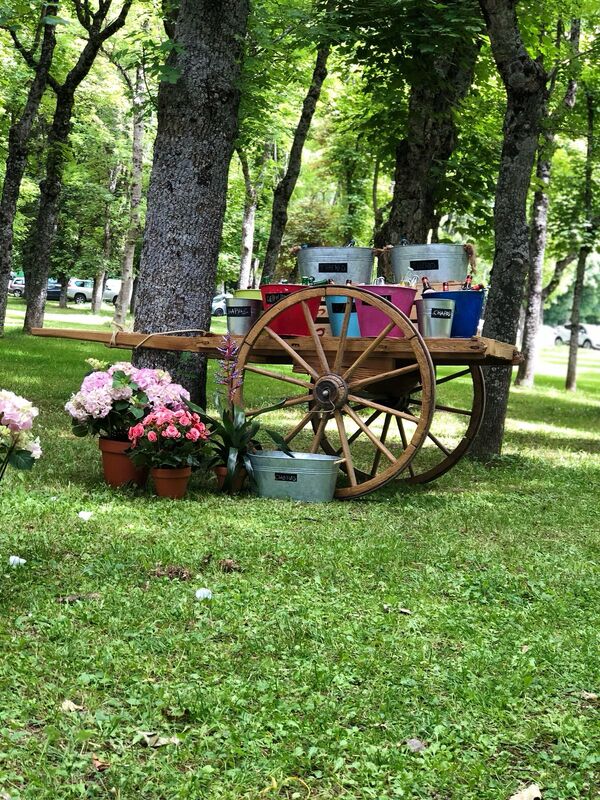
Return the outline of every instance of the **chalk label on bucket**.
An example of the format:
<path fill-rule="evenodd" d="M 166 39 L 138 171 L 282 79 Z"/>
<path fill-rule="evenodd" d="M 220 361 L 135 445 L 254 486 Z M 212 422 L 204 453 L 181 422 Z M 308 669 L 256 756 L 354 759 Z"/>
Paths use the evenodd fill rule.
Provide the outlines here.
<path fill-rule="evenodd" d="M 227 317 L 250 317 L 251 315 L 252 309 L 249 305 L 245 307 L 227 307 Z"/>
<path fill-rule="evenodd" d="M 272 305 L 276 303 L 280 300 L 288 296 L 288 293 L 283 292 L 281 293 L 267 293 L 265 296 L 265 300 L 268 305 Z"/>
<path fill-rule="evenodd" d="M 431 309 L 431 317 L 441 319 L 452 319 L 452 309 L 440 308 L 435 308 L 435 307 Z"/>
<path fill-rule="evenodd" d="M 298 478 L 298 475 L 294 473 L 276 472 L 274 473 L 275 481 L 293 482 L 297 482 Z"/>
<path fill-rule="evenodd" d="M 428 270 L 439 270 L 439 261 L 436 259 L 432 259 L 428 260 L 410 260 L 410 268 L 417 271 Z"/>
<path fill-rule="evenodd" d="M 332 313 L 337 314 L 341 314 L 341 315 L 345 314 L 346 307 L 346 303 L 345 302 L 341 303 L 332 303 L 331 306 Z M 351 313 L 356 313 L 356 306 L 354 301 L 352 301 Z"/>
<path fill-rule="evenodd" d="M 330 263 L 318 263 L 318 273 L 348 273 L 348 266 L 347 262 L 332 262 Z"/>

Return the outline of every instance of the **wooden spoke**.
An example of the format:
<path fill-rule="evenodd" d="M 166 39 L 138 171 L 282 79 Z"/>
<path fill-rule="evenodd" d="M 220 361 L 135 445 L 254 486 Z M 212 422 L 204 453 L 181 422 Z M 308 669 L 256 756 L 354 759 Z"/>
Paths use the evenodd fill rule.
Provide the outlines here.
<path fill-rule="evenodd" d="M 296 385 L 309 389 L 312 389 L 312 383 L 284 374 L 275 372 L 258 367 L 254 365 L 245 365 L 245 371 L 249 371 L 263 376 L 272 378 L 277 380 Z"/>
<path fill-rule="evenodd" d="M 445 376 L 439 379 L 436 379 L 436 386 L 442 385 L 442 384 L 447 382 L 469 374 L 471 369 L 467 368 L 451 375 Z"/>
<path fill-rule="evenodd" d="M 402 419 L 396 417 L 396 421 L 399 432 L 403 446 L 404 450 L 408 449 L 407 448 L 407 438 Z M 408 465 L 408 470 L 411 477 L 414 477 L 415 474 L 414 469 L 410 462 Z"/>
<path fill-rule="evenodd" d="M 277 405 L 276 410 L 278 410 L 297 405 L 310 402 L 313 398 L 312 394 L 304 395 L 287 399 L 281 405 Z M 247 417 L 255 416 L 260 413 L 265 409 L 259 408 L 250 409 L 245 412 Z"/>
<path fill-rule="evenodd" d="M 365 359 L 367 359 L 395 326 L 395 322 L 390 322 L 381 332 L 376 338 L 372 340 L 366 348 L 346 371 L 342 377 L 347 381 Z"/>
<path fill-rule="evenodd" d="M 354 390 L 370 384 L 413 372 L 418 371 L 420 367 L 416 364 L 412 364 L 407 366 L 363 378 L 349 383 L 349 388 Z"/>
<path fill-rule="evenodd" d="M 357 403 L 362 406 L 379 410 L 383 412 L 402 419 L 405 419 L 416 424 L 420 423 L 419 417 L 406 412 L 402 412 L 390 407 L 381 404 L 369 399 L 352 395 L 348 395 L 348 400 Z"/>
<path fill-rule="evenodd" d="M 315 380 L 319 378 L 318 373 L 281 337 L 270 328 L 267 326 L 265 329 L 269 336 L 281 346 L 302 369 L 312 376 Z"/>
<path fill-rule="evenodd" d="M 317 453 L 320 444 L 322 439 L 325 428 L 329 418 L 327 415 L 323 414 L 320 419 L 312 441 L 309 450 L 310 453 Z"/>
<path fill-rule="evenodd" d="M 302 300 L 302 308 L 307 325 L 311 336 L 314 342 L 318 359 L 321 366 L 322 374 L 326 374 L 330 372 L 329 366 L 323 347 L 320 336 L 318 335 L 308 304 Z"/>
<path fill-rule="evenodd" d="M 473 415 L 471 410 L 461 409 L 435 403 L 435 409 L 440 411 L 444 411 L 461 415 L 469 416 Z M 422 405 L 422 401 L 415 399 L 411 399 L 409 403 L 416 405 Z"/>
<path fill-rule="evenodd" d="M 390 415 L 386 415 L 383 426 L 382 431 L 381 439 L 380 440 L 382 444 L 385 444 L 389 428 L 392 418 Z M 381 457 L 381 450 L 378 449 L 375 453 L 373 462 L 371 470 L 371 476 L 373 477 L 376 475 L 379 465 Z"/>
<path fill-rule="evenodd" d="M 334 414 L 345 460 L 345 464 L 350 483 L 353 487 L 357 486 L 357 481 L 347 436 L 342 415 L 339 410 L 336 410 Z"/>
<path fill-rule="evenodd" d="M 339 342 L 338 348 L 335 359 L 333 370 L 334 373 L 339 373 L 341 366 L 345 349 L 348 328 L 353 305 L 354 301 L 352 297 L 347 297 Z"/>
<path fill-rule="evenodd" d="M 308 411 L 303 417 L 297 425 L 293 428 L 291 432 L 284 437 L 284 441 L 287 443 L 291 442 L 306 426 L 310 421 L 314 412 Z"/>
<path fill-rule="evenodd" d="M 353 410 L 350 406 L 345 405 L 344 410 L 347 414 L 359 427 L 367 436 L 380 452 L 384 454 L 391 463 L 395 463 L 397 459 L 389 449 L 385 445 L 370 429 Z"/>
<path fill-rule="evenodd" d="M 434 443 L 446 456 L 450 456 L 451 452 L 435 435 L 428 431 L 427 435 Z"/>
<path fill-rule="evenodd" d="M 368 418 L 364 423 L 367 426 L 371 424 L 376 418 L 380 416 L 382 412 L 376 409 Z M 359 427 L 359 430 L 355 431 L 348 439 L 349 444 L 351 444 L 361 435 L 362 431 Z M 340 455 L 343 449 L 339 448 L 335 452 L 336 455 Z"/>

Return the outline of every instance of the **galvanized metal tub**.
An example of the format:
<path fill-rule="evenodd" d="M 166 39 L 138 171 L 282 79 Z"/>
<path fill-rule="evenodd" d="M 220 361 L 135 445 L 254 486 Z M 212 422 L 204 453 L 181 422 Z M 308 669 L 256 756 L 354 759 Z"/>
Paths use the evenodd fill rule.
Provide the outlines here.
<path fill-rule="evenodd" d="M 345 284 L 349 280 L 355 283 L 370 283 L 373 270 L 374 258 L 371 248 L 359 247 L 311 247 L 301 249 L 298 253 L 298 265 L 300 276 L 304 278 L 312 278 L 316 281 L 332 279 L 336 284 Z"/>
<path fill-rule="evenodd" d="M 257 299 L 235 298 L 226 298 L 226 304 L 227 326 L 228 331 L 231 335 L 242 336 L 246 335 L 258 318 L 262 310 L 262 301 Z"/>
<path fill-rule="evenodd" d="M 444 338 L 449 338 L 451 335 L 452 325 L 455 308 L 455 303 L 454 299 L 439 298 L 439 295 L 433 298 L 426 294 L 421 299 L 416 301 L 417 317 L 419 331 L 423 337 Z"/>
<path fill-rule="evenodd" d="M 311 502 L 327 502 L 332 500 L 334 493 L 339 470 L 340 457 L 299 452 L 293 452 L 293 458 L 280 451 L 262 451 L 249 455 L 259 495 L 263 497 Z"/>
<path fill-rule="evenodd" d="M 400 282 L 415 274 L 421 278 L 426 277 L 432 282 L 440 283 L 447 281 L 464 281 L 469 269 L 468 257 L 463 245 L 447 244 L 430 244 L 428 245 L 416 245 L 394 246 L 391 252 L 391 259 L 392 267 L 396 281 Z"/>

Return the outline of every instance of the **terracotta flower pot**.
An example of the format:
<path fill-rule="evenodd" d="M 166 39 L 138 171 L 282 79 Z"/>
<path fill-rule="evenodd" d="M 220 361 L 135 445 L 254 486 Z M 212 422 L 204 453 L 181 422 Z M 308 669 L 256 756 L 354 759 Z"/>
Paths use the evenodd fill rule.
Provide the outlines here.
<path fill-rule="evenodd" d="M 239 466 L 234 475 L 231 487 L 231 493 L 239 493 L 242 489 L 247 476 L 247 472 L 245 468 L 239 468 Z M 215 474 L 217 479 L 218 488 L 223 489 L 227 475 L 227 467 L 221 465 L 213 468 Z"/>
<path fill-rule="evenodd" d="M 119 487 L 129 483 L 144 486 L 147 480 L 148 472 L 146 468 L 137 468 L 125 453 L 130 448 L 130 442 L 115 440 L 101 437 L 99 441 L 99 446 L 102 456 L 103 471 L 106 483 L 113 487 Z"/>
<path fill-rule="evenodd" d="M 181 468 L 152 468 L 151 473 L 157 496 L 174 499 L 179 499 L 183 498 L 187 490 L 188 483 L 191 475 L 191 467 L 185 467 Z"/>

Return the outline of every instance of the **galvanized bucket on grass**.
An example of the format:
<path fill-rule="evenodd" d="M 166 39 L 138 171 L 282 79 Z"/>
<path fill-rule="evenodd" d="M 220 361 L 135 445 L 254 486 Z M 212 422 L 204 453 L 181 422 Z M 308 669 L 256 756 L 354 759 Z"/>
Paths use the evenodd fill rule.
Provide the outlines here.
<path fill-rule="evenodd" d="M 226 300 L 227 328 L 230 335 L 245 336 L 258 318 L 262 310 L 262 303 L 261 299 L 228 298 Z"/>
<path fill-rule="evenodd" d="M 400 282 L 415 274 L 420 278 L 426 277 L 432 282 L 439 283 L 453 281 L 464 281 L 469 269 L 468 257 L 463 245 L 447 244 L 431 244 L 427 245 L 417 245 L 395 246 L 391 252 L 392 267 L 396 281 Z"/>
<path fill-rule="evenodd" d="M 371 248 L 359 247 L 309 247 L 301 249 L 298 253 L 298 265 L 300 276 L 304 278 L 313 278 L 316 282 L 331 279 L 336 283 L 344 285 L 349 280 L 355 283 L 369 283 L 373 270 L 374 258 Z"/>
<path fill-rule="evenodd" d="M 339 469 L 340 457 L 334 456 L 297 452 L 293 453 L 293 458 L 280 451 L 262 451 L 250 456 L 253 472 L 259 495 L 263 497 L 311 502 L 327 502 L 332 500 L 335 490 Z"/>

